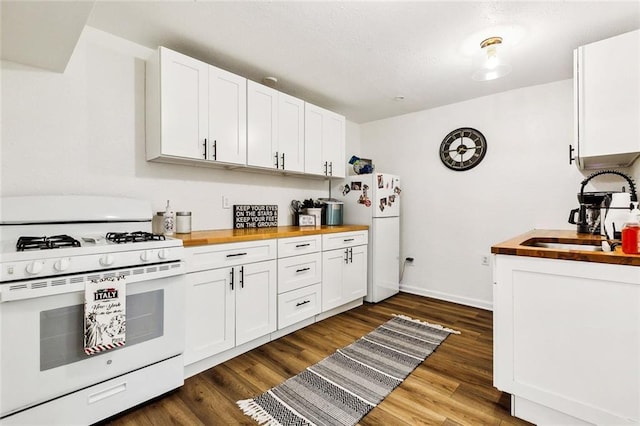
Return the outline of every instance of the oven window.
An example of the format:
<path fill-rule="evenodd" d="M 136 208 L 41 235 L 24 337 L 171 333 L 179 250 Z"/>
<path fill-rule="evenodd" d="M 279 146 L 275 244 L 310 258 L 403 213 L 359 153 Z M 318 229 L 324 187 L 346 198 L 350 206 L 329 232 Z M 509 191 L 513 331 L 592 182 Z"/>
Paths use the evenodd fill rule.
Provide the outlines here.
<path fill-rule="evenodd" d="M 159 290 L 126 296 L 126 346 L 94 355 L 86 355 L 84 351 L 83 326 L 84 304 L 54 309 L 40 312 L 40 371 L 43 371 L 83 360 L 89 357 L 96 357 L 115 350 L 120 350 L 162 336 L 164 324 L 164 290 Z"/>

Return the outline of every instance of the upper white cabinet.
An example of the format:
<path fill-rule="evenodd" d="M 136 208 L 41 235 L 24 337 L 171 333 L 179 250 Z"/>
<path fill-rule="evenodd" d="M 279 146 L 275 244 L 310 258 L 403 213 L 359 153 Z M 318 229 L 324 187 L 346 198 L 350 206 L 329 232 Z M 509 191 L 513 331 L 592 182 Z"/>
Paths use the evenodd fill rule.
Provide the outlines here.
<path fill-rule="evenodd" d="M 574 51 L 575 139 L 578 167 L 586 169 L 596 169 L 612 167 L 626 167 L 632 164 L 640 154 L 640 126 L 637 121 L 640 116 L 640 40 L 640 30 L 631 32 L 580 47 Z"/>
<path fill-rule="evenodd" d="M 146 62 L 146 160 L 207 166 L 244 167 L 319 176 L 345 177 L 345 117 L 313 105 L 286 94 L 161 46 Z"/>
<path fill-rule="evenodd" d="M 278 91 L 252 81 L 248 81 L 247 86 L 247 106 L 248 110 L 247 131 L 247 145 L 248 149 L 247 162 L 248 166 L 253 166 L 269 168 L 277 168 L 278 161 L 277 144 L 278 109 Z"/>
<path fill-rule="evenodd" d="M 305 103 L 305 173 L 319 175 L 337 177 L 341 178 L 345 177 L 345 117 L 308 103 Z"/>
<path fill-rule="evenodd" d="M 246 79 L 166 48 L 162 47 L 147 61 L 146 74 L 146 124 L 147 128 L 146 141 L 146 156 L 148 160 L 168 161 L 173 162 L 183 160 L 209 162 L 216 161 L 233 164 L 246 164 Z"/>
<path fill-rule="evenodd" d="M 280 168 L 287 171 L 296 172 L 304 172 L 305 147 L 304 132 L 304 101 L 289 95 L 280 92 L 278 98 L 278 153 L 280 157 Z"/>
<path fill-rule="evenodd" d="M 245 165 L 247 156 L 247 110 L 246 106 L 247 92 L 247 80 L 244 78 L 213 66 L 209 66 L 209 146 L 207 150 L 207 159 L 221 162 Z"/>
<path fill-rule="evenodd" d="M 304 172 L 304 101 L 252 81 L 248 81 L 248 165 L 265 168 L 269 168 L 293 172 Z"/>

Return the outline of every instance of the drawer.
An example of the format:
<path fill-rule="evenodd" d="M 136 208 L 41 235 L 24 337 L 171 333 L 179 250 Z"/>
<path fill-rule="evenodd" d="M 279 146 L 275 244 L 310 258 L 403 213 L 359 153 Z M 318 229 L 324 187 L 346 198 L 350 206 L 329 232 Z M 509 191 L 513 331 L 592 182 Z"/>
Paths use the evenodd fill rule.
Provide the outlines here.
<path fill-rule="evenodd" d="M 313 253 L 321 251 L 321 235 L 312 235 L 308 236 L 287 238 L 278 239 L 278 257 L 281 258 L 303 254 Z"/>
<path fill-rule="evenodd" d="M 283 293 L 321 282 L 322 261 L 322 257 L 321 253 L 312 253 L 310 254 L 278 259 L 278 294 Z"/>
<path fill-rule="evenodd" d="M 321 297 L 321 283 L 313 285 L 278 295 L 278 329 L 281 329 L 303 320 L 314 316 L 320 313 Z"/>
<path fill-rule="evenodd" d="M 251 263 L 267 260 L 271 260 L 276 258 L 276 251 L 277 247 L 275 238 L 268 240 L 264 240 L 245 242 L 222 244 L 215 244 L 203 246 L 185 248 L 187 272 L 192 272 Z"/>
<path fill-rule="evenodd" d="M 368 231 L 354 231 L 352 232 L 326 234 L 322 235 L 322 250 L 324 251 L 355 246 L 367 244 L 368 242 Z"/>

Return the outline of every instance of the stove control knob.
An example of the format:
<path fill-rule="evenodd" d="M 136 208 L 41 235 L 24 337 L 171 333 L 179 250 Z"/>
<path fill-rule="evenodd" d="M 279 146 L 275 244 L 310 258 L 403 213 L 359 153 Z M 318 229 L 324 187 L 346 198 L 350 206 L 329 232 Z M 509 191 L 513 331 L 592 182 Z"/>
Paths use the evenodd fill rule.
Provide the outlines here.
<path fill-rule="evenodd" d="M 71 260 L 70 258 L 62 258 L 57 260 L 54 264 L 54 269 L 59 272 L 65 271 L 69 268 Z"/>
<path fill-rule="evenodd" d="M 168 258 L 169 254 L 169 250 L 167 249 L 160 249 L 158 252 L 158 257 L 163 260 Z"/>
<path fill-rule="evenodd" d="M 141 261 L 143 261 L 145 262 L 150 260 L 150 251 L 148 250 L 144 250 L 146 251 L 141 252 L 140 257 Z"/>
<path fill-rule="evenodd" d="M 100 265 L 105 266 L 111 266 L 114 262 L 114 256 L 111 254 L 104 254 L 99 260 Z"/>
<path fill-rule="evenodd" d="M 31 261 L 26 267 L 26 271 L 28 274 L 35 275 L 39 273 L 43 270 L 44 265 L 44 261 Z"/>

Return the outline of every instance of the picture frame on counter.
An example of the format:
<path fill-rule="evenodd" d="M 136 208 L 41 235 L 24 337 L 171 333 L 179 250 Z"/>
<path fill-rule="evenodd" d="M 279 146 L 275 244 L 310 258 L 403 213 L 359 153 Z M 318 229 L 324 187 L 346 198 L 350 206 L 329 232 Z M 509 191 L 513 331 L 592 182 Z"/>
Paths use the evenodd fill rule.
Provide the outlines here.
<path fill-rule="evenodd" d="M 302 227 L 308 226 L 313 227 L 316 225 L 316 218 L 314 215 L 300 214 L 298 218 L 299 218 L 299 226 Z"/>

